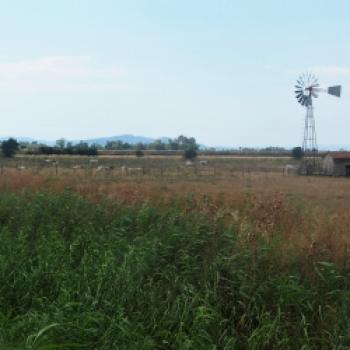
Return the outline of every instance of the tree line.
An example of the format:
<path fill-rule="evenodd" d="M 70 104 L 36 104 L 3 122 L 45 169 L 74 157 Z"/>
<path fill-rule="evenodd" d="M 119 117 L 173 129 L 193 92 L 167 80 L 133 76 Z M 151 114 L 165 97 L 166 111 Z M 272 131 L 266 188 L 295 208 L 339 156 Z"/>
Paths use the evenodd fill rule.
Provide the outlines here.
<path fill-rule="evenodd" d="M 15 139 L 11 138 L 1 142 L 1 150 L 4 157 L 11 157 L 19 151 L 26 154 L 59 155 L 82 155 L 93 156 L 97 155 L 99 150 L 134 150 L 136 156 L 142 156 L 145 150 L 167 151 L 165 150 L 182 151 L 185 159 L 192 159 L 196 157 L 199 146 L 194 138 L 181 135 L 173 139 L 161 140 L 159 139 L 147 144 L 141 143 L 132 144 L 118 140 L 114 141 L 108 141 L 105 146 L 98 144 L 89 144 L 83 141 L 74 144 L 63 139 L 57 140 L 54 146 L 49 146 L 45 144 L 40 144 L 36 141 L 30 142 L 19 142 Z M 269 153 L 273 154 L 280 153 L 289 154 L 296 159 L 300 159 L 303 155 L 302 147 L 295 147 L 291 150 L 280 147 L 250 148 L 245 147 L 234 151 L 242 153 Z M 214 148 L 207 149 L 213 152 L 218 151 Z"/>
<path fill-rule="evenodd" d="M 155 150 L 159 151 L 166 150 L 170 150 L 183 151 L 185 158 L 193 158 L 196 156 L 199 146 L 194 138 L 181 135 L 173 139 L 163 140 L 158 139 L 150 143 L 141 143 L 132 144 L 118 140 L 114 141 L 108 141 L 105 146 L 98 144 L 92 144 L 82 141 L 78 143 L 67 142 L 65 139 L 60 139 L 56 141 L 54 146 L 50 146 L 45 144 L 41 144 L 35 141 L 31 142 L 19 142 L 12 138 L 6 140 L 1 143 L 1 148 L 2 152 L 5 157 L 12 157 L 16 152 L 20 151 L 26 154 L 59 155 L 85 155 L 92 156 L 97 155 L 99 150 L 134 150 L 136 156 L 142 156 L 144 150 Z"/>

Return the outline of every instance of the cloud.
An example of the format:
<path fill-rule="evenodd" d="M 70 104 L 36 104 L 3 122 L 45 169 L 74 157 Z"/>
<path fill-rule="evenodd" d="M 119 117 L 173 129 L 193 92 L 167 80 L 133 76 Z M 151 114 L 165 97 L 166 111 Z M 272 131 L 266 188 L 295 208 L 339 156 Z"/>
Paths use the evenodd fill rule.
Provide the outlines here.
<path fill-rule="evenodd" d="M 12 62 L 0 62 L 0 91 L 7 92 L 63 92 L 86 91 L 101 91 L 113 89 L 117 89 L 122 87 L 121 81 L 126 72 L 125 70 L 115 66 L 109 66 L 103 67 L 95 65 L 88 57 L 76 56 L 49 56 L 30 60 L 24 60 Z"/>

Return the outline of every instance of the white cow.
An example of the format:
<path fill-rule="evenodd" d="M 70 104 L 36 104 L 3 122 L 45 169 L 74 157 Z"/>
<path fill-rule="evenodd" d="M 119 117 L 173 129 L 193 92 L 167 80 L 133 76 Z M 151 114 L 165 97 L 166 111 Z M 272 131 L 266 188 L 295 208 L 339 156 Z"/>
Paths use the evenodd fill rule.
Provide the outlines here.
<path fill-rule="evenodd" d="M 96 168 L 96 172 L 100 172 L 105 171 L 103 172 L 110 173 L 114 168 L 114 166 L 99 166 Z"/>
<path fill-rule="evenodd" d="M 293 173 L 296 173 L 297 169 L 297 167 L 293 165 L 289 164 L 285 165 L 285 166 L 283 170 L 283 173 L 286 175 Z"/>
<path fill-rule="evenodd" d="M 143 175 L 143 168 L 135 167 L 130 167 L 122 166 L 121 168 L 121 172 L 122 176 L 131 175 Z"/>

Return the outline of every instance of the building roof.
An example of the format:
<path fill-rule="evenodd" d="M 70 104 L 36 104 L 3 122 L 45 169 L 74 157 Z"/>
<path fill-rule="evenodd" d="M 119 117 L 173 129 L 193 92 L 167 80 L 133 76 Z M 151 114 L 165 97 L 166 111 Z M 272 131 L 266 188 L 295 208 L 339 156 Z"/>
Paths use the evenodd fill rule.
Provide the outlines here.
<path fill-rule="evenodd" d="M 340 151 L 338 152 L 329 152 L 325 155 L 327 156 L 328 155 L 334 159 L 335 160 L 339 160 L 350 159 L 350 152 Z"/>

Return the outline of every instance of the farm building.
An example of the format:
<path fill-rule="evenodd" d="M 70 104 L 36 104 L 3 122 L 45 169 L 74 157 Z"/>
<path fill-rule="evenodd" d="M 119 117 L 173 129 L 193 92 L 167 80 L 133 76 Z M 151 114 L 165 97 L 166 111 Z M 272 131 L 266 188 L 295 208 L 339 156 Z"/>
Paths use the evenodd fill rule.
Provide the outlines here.
<path fill-rule="evenodd" d="M 325 175 L 338 176 L 350 176 L 350 152 L 329 152 L 324 156 L 323 161 L 323 168 Z"/>

